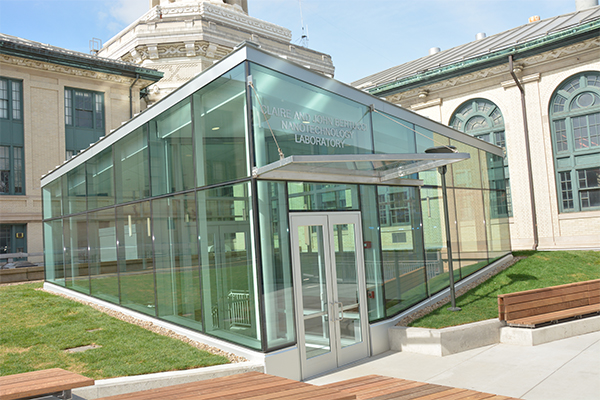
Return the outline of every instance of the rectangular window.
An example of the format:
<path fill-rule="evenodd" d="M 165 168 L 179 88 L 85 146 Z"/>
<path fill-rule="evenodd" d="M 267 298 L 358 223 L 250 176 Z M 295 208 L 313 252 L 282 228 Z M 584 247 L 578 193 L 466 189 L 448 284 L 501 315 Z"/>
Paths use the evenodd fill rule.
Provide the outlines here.
<path fill-rule="evenodd" d="M 23 154 L 23 147 L 7 146 L 0 146 L 0 194 L 13 195 L 19 195 L 24 194 Z"/>
<path fill-rule="evenodd" d="M 9 118 L 8 117 L 8 103 L 9 105 L 8 96 L 8 81 L 4 80 L 0 80 L 0 118 L 5 119 Z"/>
<path fill-rule="evenodd" d="M 600 207 L 600 167 L 578 171 L 580 201 L 581 209 Z"/>
<path fill-rule="evenodd" d="M 20 85 L 15 83 L 16 82 L 11 82 L 12 92 L 12 118 L 15 120 L 21 120 L 21 87 Z"/>
<path fill-rule="evenodd" d="M 563 151 L 567 151 L 568 147 L 566 127 L 565 120 L 554 121 L 555 130 L 556 134 L 556 152 Z"/>
<path fill-rule="evenodd" d="M 563 207 L 564 210 L 569 210 L 574 208 L 572 186 L 570 172 L 560 172 L 561 193 L 562 197 Z"/>
<path fill-rule="evenodd" d="M 589 125 L 590 143 L 590 147 L 595 147 L 600 146 L 600 113 L 596 113 L 587 116 Z"/>
<path fill-rule="evenodd" d="M 70 90 L 65 90 L 65 124 L 68 125 L 73 125 L 72 112 L 73 103 L 72 102 L 72 91 Z"/>
<path fill-rule="evenodd" d="M 79 89 L 65 88 L 65 124 L 66 158 L 68 159 L 97 141 L 105 134 L 104 109 L 104 94 L 96 92 Z"/>

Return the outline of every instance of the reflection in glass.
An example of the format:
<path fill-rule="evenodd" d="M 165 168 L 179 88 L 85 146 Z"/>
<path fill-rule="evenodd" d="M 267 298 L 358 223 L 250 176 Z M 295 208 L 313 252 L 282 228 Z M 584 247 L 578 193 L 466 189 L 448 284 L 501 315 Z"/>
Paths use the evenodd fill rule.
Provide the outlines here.
<path fill-rule="evenodd" d="M 449 286 L 448 263 L 446 240 L 445 220 L 443 206 L 442 192 L 441 188 L 421 188 L 421 205 L 423 217 L 423 225 L 424 243 L 426 255 L 426 265 L 429 295 L 433 295 Z"/>
<path fill-rule="evenodd" d="M 472 188 L 482 188 L 481 171 L 481 167 L 479 161 L 479 156 L 478 149 L 454 140 L 453 139 L 451 144 L 457 148 L 458 152 L 470 154 L 470 158 L 466 160 L 452 164 L 451 169 L 453 174 L 447 174 L 447 179 L 452 175 L 453 182 L 448 181 L 446 185 L 450 186 Z"/>
<path fill-rule="evenodd" d="M 355 234 L 355 228 L 354 224 L 333 224 L 333 244 L 335 251 L 335 256 L 337 291 L 338 299 L 336 312 L 341 315 L 335 317 L 339 320 L 339 325 L 341 341 L 341 348 L 362 342 L 362 334 L 360 312 L 360 298 L 357 271 L 357 262 Z"/>
<path fill-rule="evenodd" d="M 487 265 L 487 261 L 488 257 L 487 253 L 486 230 L 484 215 L 482 192 L 479 190 L 455 189 L 456 212 L 458 237 L 460 257 L 460 263 L 461 277 L 463 278 L 480 269 Z"/>
<path fill-rule="evenodd" d="M 86 210 L 86 187 L 85 164 L 83 164 L 66 173 L 66 194 L 63 205 L 64 207 L 64 215 L 79 213 Z"/>
<path fill-rule="evenodd" d="M 358 210 L 359 205 L 358 196 L 358 185 L 330 184 L 322 184 L 298 182 L 288 182 L 289 204 L 290 211 L 309 211 L 344 210 Z"/>
<path fill-rule="evenodd" d="M 158 315 L 167 320 L 196 329 L 201 330 L 202 314 L 200 296 L 200 284 L 196 219 L 195 195 L 191 193 L 152 201 L 154 242 L 156 269 Z"/>
<path fill-rule="evenodd" d="M 115 200 L 114 187 L 114 174 L 113 165 L 112 148 L 111 146 L 86 162 L 87 174 L 88 206 L 88 210 L 114 205 Z"/>
<path fill-rule="evenodd" d="M 284 182 L 273 182 L 259 181 L 258 186 L 261 250 L 261 256 L 263 268 L 262 274 L 264 283 L 265 309 L 267 344 L 271 348 L 295 342 L 294 306 L 291 264 L 289 256 L 290 252 L 290 247 L 288 229 L 287 200 Z"/>
<path fill-rule="evenodd" d="M 59 219 L 56 220 L 44 222 L 44 253 L 45 279 L 50 282 L 54 283 L 58 285 L 65 286 L 64 258 L 63 231 L 63 221 Z"/>
<path fill-rule="evenodd" d="M 62 207 L 63 202 L 62 193 L 64 176 L 59 178 L 58 178 L 49 184 L 43 187 L 42 194 L 43 192 L 43 213 L 45 219 L 57 217 L 62 216 L 63 206 Z"/>
<path fill-rule="evenodd" d="M 115 216 L 115 208 L 88 213 L 89 262 L 91 281 L 91 294 L 104 300 L 118 304 L 119 302 L 119 292 L 117 266 L 117 242 Z"/>
<path fill-rule="evenodd" d="M 385 283 L 386 311 L 388 316 L 392 315 L 401 310 L 405 309 L 426 297 L 427 293 L 425 278 L 425 266 L 421 225 L 420 205 L 417 199 L 417 189 L 412 187 L 391 187 L 379 186 L 377 191 L 381 241 L 383 272 L 383 278 Z"/>
<path fill-rule="evenodd" d="M 255 138 L 256 165 L 260 167 L 279 160 L 278 144 L 285 156 L 296 155 L 362 154 L 372 153 L 371 127 L 368 107 L 317 87 L 255 64 L 250 64 L 254 87 L 252 91 Z"/>
<path fill-rule="evenodd" d="M 306 354 L 307 359 L 330 352 L 331 346 L 329 323 L 329 311 L 327 285 L 328 275 L 324 252 L 323 226 L 298 226 L 300 266 L 302 285 L 302 301 L 304 317 L 304 331 Z"/>
<path fill-rule="evenodd" d="M 369 321 L 373 321 L 384 318 L 385 314 L 381 262 L 380 241 L 377 202 L 377 190 L 375 186 L 367 185 L 360 185 L 362 211 L 361 214 L 362 220 L 364 247 L 365 270 L 366 278 L 367 300 Z"/>
<path fill-rule="evenodd" d="M 116 184 L 117 203 L 123 203 L 146 198 L 150 196 L 149 179 L 149 162 L 148 139 L 147 125 L 144 125 L 121 139 L 114 145 L 115 153 L 115 162 Z"/>
<path fill-rule="evenodd" d="M 64 219 L 63 227 L 64 233 L 64 253 L 65 275 L 65 283 L 66 287 L 85 293 L 89 294 L 90 288 L 88 261 L 87 223 L 85 214 Z"/>
<path fill-rule="evenodd" d="M 246 140 L 246 90 L 244 65 L 242 64 L 228 72 L 197 92 L 193 96 L 195 148 L 197 183 L 198 187 L 234 180 L 249 176 Z"/>
<path fill-rule="evenodd" d="M 200 249 L 202 270 L 202 297 L 205 319 L 205 331 L 210 334 L 254 348 L 260 348 L 260 343 L 255 276 L 256 276 L 251 234 L 251 220 L 250 183 L 244 183 L 197 192 Z"/>
<path fill-rule="evenodd" d="M 194 187 L 192 148 L 192 136 L 191 107 L 189 97 L 153 119 L 149 124 L 150 152 L 151 160 L 152 192 L 153 196 L 185 190 Z"/>
<path fill-rule="evenodd" d="M 119 264 L 121 304 L 146 314 L 155 315 L 155 299 L 154 268 L 152 254 L 151 221 L 150 204 L 149 201 L 117 208 L 118 266 Z"/>

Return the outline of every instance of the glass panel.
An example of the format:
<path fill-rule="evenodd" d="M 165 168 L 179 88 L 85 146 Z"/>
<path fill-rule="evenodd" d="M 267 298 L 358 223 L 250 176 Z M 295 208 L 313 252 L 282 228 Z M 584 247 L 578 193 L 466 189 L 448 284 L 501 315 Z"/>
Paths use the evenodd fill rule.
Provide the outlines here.
<path fill-rule="evenodd" d="M 358 185 L 329 184 L 318 184 L 298 182 L 288 182 L 289 207 L 291 211 L 296 211 L 309 210 L 314 211 L 337 210 L 359 210 L 358 191 Z"/>
<path fill-rule="evenodd" d="M 260 223 L 262 271 L 264 284 L 265 310 L 267 345 L 271 348 L 295 342 L 295 326 L 293 310 L 294 306 L 288 225 L 287 202 L 285 187 L 285 182 L 274 182 L 258 181 L 259 213 Z"/>
<path fill-rule="evenodd" d="M 426 297 L 427 293 L 425 278 L 425 266 L 420 209 L 417 197 L 417 189 L 410 187 L 389 187 L 379 186 L 377 190 L 382 254 L 383 260 L 383 279 L 385 283 L 386 307 L 387 316 L 393 315 Z"/>
<path fill-rule="evenodd" d="M 64 231 L 64 243 L 65 249 L 64 256 L 66 287 L 89 294 L 90 288 L 88 261 L 87 224 L 87 218 L 85 214 L 65 219 L 63 227 Z"/>
<path fill-rule="evenodd" d="M 581 116 L 579 117 L 573 117 L 572 120 L 573 133 L 575 144 L 575 149 L 585 149 L 589 148 L 589 139 L 587 121 L 587 116 Z"/>
<path fill-rule="evenodd" d="M 372 114 L 373 122 L 373 130 L 375 153 L 399 154 L 406 153 L 415 153 L 416 149 L 415 136 L 415 129 L 414 124 L 386 115 L 385 116 L 377 112 Z"/>
<path fill-rule="evenodd" d="M 192 148 L 191 104 L 188 98 L 168 110 L 150 122 L 150 142 L 152 189 L 153 196 L 185 190 L 194 187 Z"/>
<path fill-rule="evenodd" d="M 476 188 L 482 188 L 481 173 L 481 169 L 479 159 L 478 149 L 474 147 L 455 141 L 451 141 L 453 146 L 456 146 L 458 152 L 470 154 L 470 158 L 453 164 L 451 165 L 452 174 L 447 173 L 447 178 L 452 175 L 453 179 L 453 183 L 447 181 L 448 186 Z"/>
<path fill-rule="evenodd" d="M 114 188 L 114 173 L 113 166 L 112 147 L 109 147 L 86 162 L 87 173 L 88 209 L 94 209 L 114 205 L 115 201 Z"/>
<path fill-rule="evenodd" d="M 89 259 L 91 282 L 91 295 L 113 303 L 119 304 L 119 292 L 117 268 L 118 268 L 117 257 L 117 243 L 115 213 L 115 208 L 89 213 L 88 218 Z"/>
<path fill-rule="evenodd" d="M 423 212 L 423 225 L 424 243 L 426 255 L 426 267 L 429 295 L 434 294 L 449 286 L 445 222 L 443 207 L 442 188 L 421 188 L 421 205 Z"/>
<path fill-rule="evenodd" d="M 359 290 L 357 268 L 355 224 L 333 224 L 333 244 L 335 251 L 336 276 L 338 300 L 338 307 L 337 311 L 342 315 L 335 317 L 339 319 L 339 323 L 342 348 L 358 343 L 362 342 L 363 333 L 361 327 Z"/>
<path fill-rule="evenodd" d="M 417 153 L 424 153 L 429 148 L 444 145 L 449 145 L 449 139 L 441 135 L 432 132 L 424 128 L 416 126 L 417 136 L 416 134 Z M 420 172 L 419 173 L 417 178 L 423 180 L 425 185 L 441 185 L 441 178 L 436 167 L 436 169 Z M 446 173 L 447 186 L 452 186 L 452 173 Z"/>
<path fill-rule="evenodd" d="M 155 315 L 155 298 L 154 267 L 152 253 L 151 223 L 150 202 L 143 202 L 117 208 L 117 229 L 118 251 L 118 261 L 120 276 L 120 287 L 121 305 L 128 307 L 146 314 Z"/>
<path fill-rule="evenodd" d="M 361 211 L 364 243 L 365 272 L 366 276 L 367 301 L 369 321 L 373 321 L 381 319 L 385 317 L 382 271 L 381 252 L 378 250 L 381 248 L 379 230 L 376 186 L 368 185 L 360 185 L 361 195 L 362 213 Z"/>
<path fill-rule="evenodd" d="M 73 125 L 72 114 L 72 109 L 73 105 L 72 102 L 72 90 L 68 89 L 65 89 L 65 124 L 68 125 Z"/>
<path fill-rule="evenodd" d="M 13 149 L 14 183 L 14 194 L 23 194 L 24 190 L 23 157 L 23 147 L 14 147 Z"/>
<path fill-rule="evenodd" d="M 0 118 L 4 119 L 8 119 L 8 81 L 1 79 L 0 80 Z"/>
<path fill-rule="evenodd" d="M 158 311 L 158 316 L 166 320 L 198 330 L 202 330 L 202 314 L 200 294 L 200 270 L 198 256 L 198 243 L 197 236 L 195 195 L 192 193 L 156 200 L 152 202 L 154 240 Z"/>
<path fill-rule="evenodd" d="M 62 215 L 62 205 L 63 201 L 62 196 L 62 181 L 66 178 L 63 176 L 58 178 L 43 188 L 43 214 L 45 219 L 51 218 L 58 217 Z"/>
<path fill-rule="evenodd" d="M 242 183 L 198 192 L 198 217 L 202 274 L 202 297 L 205 319 L 205 331 L 210 334 L 257 349 L 261 347 L 257 307 L 256 268 L 251 235 L 252 229 L 251 216 L 250 183 Z"/>
<path fill-rule="evenodd" d="M 76 126 L 84 128 L 94 128 L 92 110 L 93 112 L 92 99 L 92 93 L 79 91 L 74 91 L 75 97 L 75 120 Z"/>
<path fill-rule="evenodd" d="M 455 196 L 458 234 L 460 246 L 460 258 L 461 276 L 463 278 L 480 269 L 487 264 L 488 257 L 487 250 L 486 228 L 485 223 L 482 192 L 478 190 L 473 190 L 455 189 Z"/>
<path fill-rule="evenodd" d="M 44 253 L 45 279 L 58 285 L 65 286 L 65 280 L 63 244 L 63 222 L 61 219 L 44 223 Z"/>
<path fill-rule="evenodd" d="M 10 157 L 10 146 L 0 146 L 0 193 L 7 194 L 11 194 L 10 187 L 11 164 Z"/>
<path fill-rule="evenodd" d="M 94 124 L 96 129 L 101 129 L 104 127 L 103 114 L 103 94 L 99 94 L 97 93 L 95 94 L 94 95 L 94 116 L 95 124 Z"/>
<path fill-rule="evenodd" d="M 600 167 L 578 171 L 580 194 L 580 204 L 582 209 L 591 208 L 595 208 L 600 206 Z"/>
<path fill-rule="evenodd" d="M 197 176 L 197 183 L 198 187 L 223 182 L 230 181 L 249 176 L 247 156 L 246 121 L 246 97 L 245 70 L 242 64 L 214 81 L 193 95 L 195 145 Z"/>
<path fill-rule="evenodd" d="M 307 359 L 330 352 L 331 348 L 329 325 L 329 315 L 326 268 L 324 251 L 323 226 L 298 226 L 300 267 L 302 283 L 302 297 L 306 354 Z"/>
<path fill-rule="evenodd" d="M 86 210 L 86 186 L 85 163 L 79 166 L 66 173 L 66 183 L 67 185 L 64 206 L 65 207 L 64 212 L 65 215 L 79 213 Z"/>
<path fill-rule="evenodd" d="M 500 192 L 492 191 L 484 191 L 484 206 L 486 222 L 488 255 L 490 263 L 510 252 L 510 236 L 508 214 L 499 214 L 497 208 L 497 203 L 493 198 L 494 196 L 498 196 Z"/>
<path fill-rule="evenodd" d="M 560 190 L 562 201 L 563 210 L 569 210 L 574 208 L 573 193 L 572 189 L 571 174 L 569 170 L 565 172 L 559 172 L 560 180 Z"/>
<path fill-rule="evenodd" d="M 115 157 L 116 187 L 117 203 L 122 203 L 145 198 L 150 197 L 149 182 L 149 160 L 147 126 L 144 125 L 120 140 L 114 145 Z"/>
<path fill-rule="evenodd" d="M 372 152 L 371 127 L 368 107 L 298 80 L 251 63 L 253 86 L 251 95 L 253 100 L 253 115 L 255 134 L 256 165 L 260 167 L 280 159 L 278 145 L 285 156 L 300 155 L 354 154 L 367 154 Z"/>
<path fill-rule="evenodd" d="M 15 120 L 21 120 L 21 84 L 18 82 L 11 81 L 12 93 L 12 118 Z"/>

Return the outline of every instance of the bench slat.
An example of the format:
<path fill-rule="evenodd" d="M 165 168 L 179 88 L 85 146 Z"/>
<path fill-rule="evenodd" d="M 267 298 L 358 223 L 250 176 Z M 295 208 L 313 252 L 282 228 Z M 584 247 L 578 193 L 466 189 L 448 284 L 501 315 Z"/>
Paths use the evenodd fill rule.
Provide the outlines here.
<path fill-rule="evenodd" d="M 37 371 L 0 377 L 0 399 L 5 400 L 11 400 L 28 397 L 41 396 L 46 394 L 59 392 L 76 388 L 81 387 L 94 385 L 94 380 L 78 374 L 58 368 Z"/>
<path fill-rule="evenodd" d="M 600 281 L 596 282 L 581 282 L 577 284 L 561 285 L 547 288 L 537 289 L 506 294 L 498 295 L 504 299 L 504 305 L 511 305 L 516 303 L 527 302 L 533 300 L 575 293 L 584 292 L 597 293 L 600 289 Z"/>
<path fill-rule="evenodd" d="M 512 326 L 534 327 L 541 324 L 575 317 L 593 313 L 600 312 L 600 305 L 596 304 L 582 307 L 558 311 L 559 312 L 548 313 L 525 318 L 511 320 L 507 323 Z"/>

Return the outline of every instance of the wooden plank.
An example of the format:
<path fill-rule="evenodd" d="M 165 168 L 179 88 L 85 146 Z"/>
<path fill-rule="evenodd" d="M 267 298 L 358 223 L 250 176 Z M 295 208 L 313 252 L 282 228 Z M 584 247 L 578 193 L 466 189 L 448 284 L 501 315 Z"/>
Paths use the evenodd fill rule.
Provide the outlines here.
<path fill-rule="evenodd" d="M 322 387 L 326 387 L 334 389 L 349 389 L 360 385 L 365 383 L 372 382 L 377 382 L 385 380 L 389 380 L 393 378 L 384 376 L 376 375 L 368 375 L 366 376 L 360 377 L 342 381 L 332 383 L 320 386 Z"/>
<path fill-rule="evenodd" d="M 600 312 L 600 305 L 591 305 L 589 306 L 581 307 L 550 313 L 532 316 L 530 317 L 516 319 L 507 321 L 508 325 L 519 327 L 519 326 L 533 328 L 537 325 L 550 322 L 562 320 L 594 313 Z"/>
<path fill-rule="evenodd" d="M 249 397 L 245 400 L 275 400 L 285 398 L 295 397 L 301 399 L 313 399 L 315 392 L 315 388 L 308 384 L 301 382 L 296 382 L 298 385 L 290 384 L 284 392 L 277 392 L 266 394 L 261 395 L 253 397 Z M 357 397 L 351 393 L 336 392 L 340 394 L 340 399 L 354 399 Z M 306 397 L 298 397 L 298 395 L 303 395 Z M 330 389 L 333 391 L 335 389 Z"/>
<path fill-rule="evenodd" d="M 404 400 L 418 399 L 427 395 L 434 393 L 440 392 L 448 389 L 448 387 L 426 383 L 420 386 L 406 390 L 402 390 L 396 393 L 373 397 L 359 397 L 360 399 L 383 400 L 401 399 Z"/>
<path fill-rule="evenodd" d="M 11 400 L 26 397 L 40 396 L 45 394 L 58 392 L 86 386 L 90 386 L 94 384 L 94 380 L 78 374 L 58 368 L 36 371 L 26 373 L 0 377 L 0 398 L 3 400 Z"/>
<path fill-rule="evenodd" d="M 155 398 L 160 399 L 168 394 L 172 394 L 181 396 L 185 396 L 191 393 L 207 393 L 219 390 L 229 385 L 235 384 L 247 386 L 264 381 L 268 381 L 272 376 L 253 371 L 247 373 L 232 375 L 200 381 L 152 389 L 126 394 L 105 397 L 97 400 L 142 400 Z"/>
<path fill-rule="evenodd" d="M 537 298 L 542 298 L 553 293 L 563 294 L 574 293 L 582 291 L 590 291 L 592 292 L 600 290 L 600 278 L 599 280 L 587 281 L 555 286 L 511 293 L 498 295 L 498 296 L 503 298 L 505 304 L 508 305 L 512 304 L 516 302 L 527 301 Z"/>

